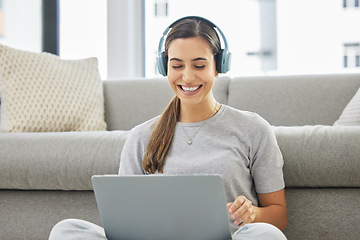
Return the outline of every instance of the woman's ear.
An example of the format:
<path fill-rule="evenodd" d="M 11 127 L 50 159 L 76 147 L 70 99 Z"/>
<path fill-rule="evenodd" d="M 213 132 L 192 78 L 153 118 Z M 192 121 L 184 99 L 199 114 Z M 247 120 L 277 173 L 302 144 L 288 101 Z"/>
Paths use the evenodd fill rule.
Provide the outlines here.
<path fill-rule="evenodd" d="M 214 73 L 215 77 L 218 77 L 219 74 L 217 70 L 217 64 L 216 66 L 217 62 L 217 59 L 215 55 L 214 60 L 214 67 L 215 75 Z"/>
<path fill-rule="evenodd" d="M 215 64 L 215 68 L 214 66 L 215 75 L 214 73 L 215 77 L 218 77 L 219 74 L 217 69 L 216 66 L 216 62 Z"/>

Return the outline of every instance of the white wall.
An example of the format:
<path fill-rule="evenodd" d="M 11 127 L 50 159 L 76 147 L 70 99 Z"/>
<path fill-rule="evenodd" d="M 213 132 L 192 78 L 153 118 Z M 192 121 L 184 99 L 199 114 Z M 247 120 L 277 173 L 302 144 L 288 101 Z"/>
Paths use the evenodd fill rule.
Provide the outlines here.
<path fill-rule="evenodd" d="M 64 59 L 78 59 L 90 57 L 98 57 L 100 75 L 103 79 L 127 77 L 139 77 L 143 76 L 143 65 L 144 61 L 143 52 L 143 13 L 142 0 L 60 0 L 60 57 Z M 37 52 L 42 51 L 42 0 L 3 0 L 4 26 L 4 34 L 0 39 L 0 43 L 19 49 Z"/>
<path fill-rule="evenodd" d="M 41 0 L 3 0 L 3 33 L 4 33 L 2 37 L 0 37 L 0 43 L 7 45 L 11 47 L 20 49 L 25 50 L 38 52 L 42 50 L 42 23 Z"/>
<path fill-rule="evenodd" d="M 139 77 L 143 76 L 143 26 L 142 0 L 60 0 L 60 56 L 63 58 L 82 58 L 94 56 L 98 58 L 100 75 L 104 79 L 115 79 L 129 77 Z"/>
<path fill-rule="evenodd" d="M 280 74 L 308 74 L 350 72 L 360 72 L 360 68 L 343 68 L 344 43 L 360 43 L 360 33 L 358 25 L 360 21 L 360 8 L 343 8 L 342 0 L 276 0 L 276 26 L 277 69 L 273 71 L 262 71 L 261 60 L 258 56 L 248 56 L 247 52 L 258 52 L 262 50 L 260 45 L 267 45 L 266 39 L 261 40 L 264 29 L 260 29 L 260 5 L 266 3 L 267 0 L 221 0 L 221 5 L 218 0 L 184 0 L 180 1 L 174 0 L 146 0 L 146 76 L 155 76 L 155 59 L 159 40 L 165 28 L 176 19 L 188 15 L 200 15 L 213 21 L 223 30 L 229 43 L 232 54 L 232 67 L 227 75 L 234 76 L 247 75 Z M 154 4 L 156 3 L 168 2 L 169 11 L 167 17 L 154 17 Z M 273 27 L 271 25 L 262 27 Z"/>
<path fill-rule="evenodd" d="M 329 73 L 343 72 L 348 70 L 343 68 L 343 44 L 347 42 L 360 42 L 360 32 L 357 25 L 360 20 L 360 13 L 359 8 L 345 9 L 342 8 L 342 0 L 277 0 L 278 30 L 278 72 L 283 74 L 290 73 L 294 74 Z M 355 71 L 359 71 L 359 69 L 348 69 Z"/>
<path fill-rule="evenodd" d="M 178 18 L 187 15 L 200 15 L 208 18 L 216 23 L 223 31 L 227 37 L 233 57 L 232 68 L 228 75 L 232 76 L 261 74 L 260 69 L 260 62 L 258 58 L 246 56 L 246 52 L 256 52 L 260 49 L 259 6 L 259 1 L 251 0 L 223 0 L 221 5 L 218 0 L 192 0 L 170 1 L 168 17 L 146 18 L 146 34 L 145 51 L 143 47 L 143 17 L 142 0 L 61 0 L 60 4 L 67 5 L 67 11 L 61 21 L 60 28 L 60 56 L 64 58 L 79 58 L 96 56 L 99 60 L 99 67 L 102 78 L 143 77 L 144 50 L 146 53 L 146 72 L 148 77 L 155 76 L 155 60 L 159 40 L 165 28 L 172 22 Z M 360 21 L 360 8 L 343 9 L 341 0 L 277 0 L 277 50 L 278 70 L 273 74 L 295 74 L 330 73 L 349 71 L 360 71 L 360 68 L 343 69 L 344 43 L 360 42 L 360 34 L 357 25 Z M 20 49 L 39 52 L 42 48 L 41 39 L 41 0 L 3 0 L 4 26 L 4 34 L 0 39 L 0 43 Z M 153 14 L 153 8 L 155 0 L 144 0 L 146 5 L 145 11 Z"/>
<path fill-rule="evenodd" d="M 79 59 L 91 57 L 96 57 L 98 60 L 99 71 L 102 79 L 107 79 L 107 2 L 103 0 L 60 0 L 60 57 L 66 59 Z"/>
<path fill-rule="evenodd" d="M 144 60 L 143 53 L 143 17 L 142 0 L 108 0 L 107 25 L 108 32 L 107 39 L 108 78 L 139 77 L 143 76 L 143 64 Z"/>

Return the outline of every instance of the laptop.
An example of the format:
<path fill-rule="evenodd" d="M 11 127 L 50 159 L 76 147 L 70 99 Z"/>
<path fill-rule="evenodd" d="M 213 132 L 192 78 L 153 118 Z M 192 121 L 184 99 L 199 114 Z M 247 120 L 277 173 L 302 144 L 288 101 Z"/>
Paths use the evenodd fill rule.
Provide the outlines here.
<path fill-rule="evenodd" d="M 106 237 L 111 240 L 200 240 L 231 240 L 231 235 L 229 223 L 229 215 L 227 211 L 224 187 L 222 178 L 218 175 L 153 175 L 131 176 L 107 175 L 97 175 L 92 177 L 92 182 L 99 211 Z"/>

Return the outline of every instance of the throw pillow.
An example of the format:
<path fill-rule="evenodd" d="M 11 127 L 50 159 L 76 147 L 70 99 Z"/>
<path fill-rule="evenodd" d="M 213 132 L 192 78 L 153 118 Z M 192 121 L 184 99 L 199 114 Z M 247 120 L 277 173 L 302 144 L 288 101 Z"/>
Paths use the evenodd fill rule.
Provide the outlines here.
<path fill-rule="evenodd" d="M 0 44 L 0 82 L 1 116 L 0 127 L 2 132 L 49 132 L 72 131 L 87 131 L 106 130 L 106 124 L 104 120 L 104 99 L 101 80 L 98 69 L 96 58 L 91 58 L 79 60 L 64 60 L 55 55 L 48 53 L 38 53 L 14 49 Z"/>
<path fill-rule="evenodd" d="M 347 105 L 343 111 L 339 118 L 334 124 L 334 126 L 342 125 L 345 126 L 360 126 L 360 87 L 359 89 Z"/>

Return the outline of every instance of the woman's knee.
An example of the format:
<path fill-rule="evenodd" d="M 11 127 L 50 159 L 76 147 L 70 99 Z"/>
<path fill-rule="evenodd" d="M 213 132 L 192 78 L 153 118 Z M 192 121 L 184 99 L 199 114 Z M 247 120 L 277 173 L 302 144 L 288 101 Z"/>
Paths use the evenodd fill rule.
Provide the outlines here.
<path fill-rule="evenodd" d="M 89 238 L 94 239 L 106 239 L 105 236 L 104 229 L 99 226 L 89 222 L 83 220 L 77 219 L 66 219 L 59 222 L 55 225 L 51 231 L 49 238 L 49 240 L 66 239 L 85 239 Z"/>
<path fill-rule="evenodd" d="M 251 224 L 247 224 L 242 227 L 236 232 L 235 231 L 234 238 L 235 240 L 250 239 L 254 239 L 279 240 L 286 240 L 286 238 L 282 231 L 276 227 L 270 224 L 266 223 L 253 223 Z"/>
<path fill-rule="evenodd" d="M 63 231 L 64 230 L 81 229 L 87 228 L 87 222 L 83 220 L 77 219 L 66 219 L 59 222 L 54 226 L 52 230 L 55 231 L 59 230 Z"/>

